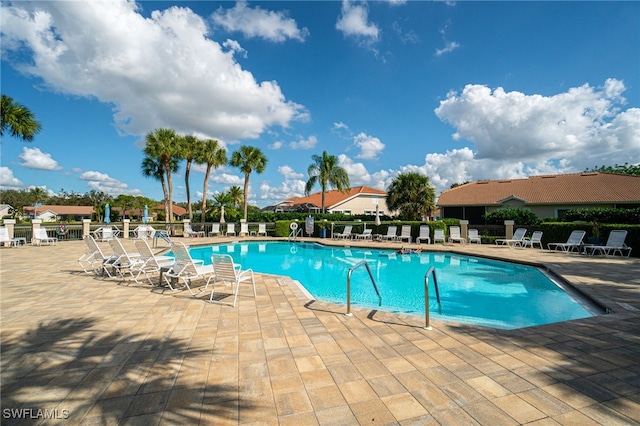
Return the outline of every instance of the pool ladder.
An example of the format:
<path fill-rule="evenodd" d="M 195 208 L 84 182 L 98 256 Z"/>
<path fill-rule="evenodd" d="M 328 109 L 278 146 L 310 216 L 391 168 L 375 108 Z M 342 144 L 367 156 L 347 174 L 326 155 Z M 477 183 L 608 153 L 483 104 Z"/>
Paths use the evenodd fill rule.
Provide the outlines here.
<path fill-rule="evenodd" d="M 425 308 L 425 329 L 431 330 L 429 314 L 429 289 L 428 291 L 429 276 L 433 275 L 434 284 L 438 306 L 440 306 L 440 298 L 435 269 L 433 266 L 429 268 L 424 277 L 424 286 Z"/>
<path fill-rule="evenodd" d="M 292 238 L 294 243 L 296 242 L 297 236 L 303 233 L 303 229 L 301 228 L 292 229 L 288 237 L 288 241 L 291 242 Z"/>
<path fill-rule="evenodd" d="M 348 272 L 347 279 L 346 287 L 347 295 L 347 309 L 346 316 L 352 316 L 350 299 L 351 297 L 351 275 L 354 270 L 364 265 L 365 266 L 370 277 L 374 288 L 379 300 L 379 306 L 381 306 L 382 299 L 376 283 L 370 268 L 366 260 L 362 260 L 350 268 Z"/>

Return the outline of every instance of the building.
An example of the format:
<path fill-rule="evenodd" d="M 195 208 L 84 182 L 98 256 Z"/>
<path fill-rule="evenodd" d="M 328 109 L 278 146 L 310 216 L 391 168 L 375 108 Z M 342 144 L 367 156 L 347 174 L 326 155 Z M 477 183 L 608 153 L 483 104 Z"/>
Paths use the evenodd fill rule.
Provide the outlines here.
<path fill-rule="evenodd" d="M 181 220 L 188 217 L 187 213 L 188 213 L 186 209 L 180 206 L 173 204 L 172 213 L 173 211 L 174 220 Z M 160 204 L 149 208 L 149 215 L 157 218 L 161 212 L 164 216 L 165 210 L 165 204 Z"/>
<path fill-rule="evenodd" d="M 80 221 L 84 219 L 90 219 L 95 212 L 93 206 L 77 206 L 55 205 L 41 205 L 36 207 L 32 206 L 24 206 L 23 209 L 24 216 L 33 219 L 38 219 L 44 222 L 77 221 Z"/>
<path fill-rule="evenodd" d="M 351 188 L 345 192 L 341 192 L 337 190 L 332 190 L 325 192 L 325 209 L 327 213 L 340 213 L 352 215 L 375 215 L 377 208 L 380 215 L 388 215 L 389 213 L 386 203 L 386 191 L 364 186 Z M 299 211 L 313 213 L 318 213 L 322 211 L 322 193 L 318 192 L 304 197 L 293 197 L 285 200 L 271 207 L 271 210 L 278 212 L 291 211 Z"/>
<path fill-rule="evenodd" d="M 592 172 L 574 174 L 535 176 L 524 179 L 514 179 L 477 181 L 465 184 L 442 192 L 437 203 L 441 218 L 455 218 L 469 220 L 469 224 L 484 224 L 484 213 L 505 208 L 521 208 L 529 210 L 541 218 L 561 218 L 567 210 L 582 208 L 640 208 L 640 176 Z"/>

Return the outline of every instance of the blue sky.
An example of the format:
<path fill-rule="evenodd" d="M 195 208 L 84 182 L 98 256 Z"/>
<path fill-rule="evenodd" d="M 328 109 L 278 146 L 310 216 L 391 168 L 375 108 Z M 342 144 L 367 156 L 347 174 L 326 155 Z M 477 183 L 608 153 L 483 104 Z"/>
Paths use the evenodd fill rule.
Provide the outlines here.
<path fill-rule="evenodd" d="M 0 186 L 6 190 L 41 186 L 50 192 L 100 190 L 113 195 L 124 193 L 162 199 L 160 183 L 140 176 L 144 135 L 157 128 L 170 127 L 181 133 L 220 140 L 230 153 L 243 144 L 259 147 L 270 160 L 264 174 L 251 174 L 249 202 L 262 207 L 292 196 L 302 196 L 312 155 L 324 152 L 338 156 L 353 184 L 385 189 L 399 172 L 416 171 L 428 175 L 438 192 L 463 181 L 525 177 L 531 175 L 578 172 L 595 165 L 640 164 L 640 2 L 432 2 L 412 1 L 224 2 L 194 1 L 135 2 L 110 0 L 106 2 L 48 1 L 2 1 L 0 28 L 2 32 L 1 91 L 32 110 L 44 128 L 30 144 L 3 135 L 0 162 Z M 208 196 L 244 182 L 239 170 L 227 166 L 212 172 Z M 191 175 L 192 199 L 201 199 L 204 168 L 197 165 Z M 174 201 L 186 201 L 183 164 L 175 177 Z"/>

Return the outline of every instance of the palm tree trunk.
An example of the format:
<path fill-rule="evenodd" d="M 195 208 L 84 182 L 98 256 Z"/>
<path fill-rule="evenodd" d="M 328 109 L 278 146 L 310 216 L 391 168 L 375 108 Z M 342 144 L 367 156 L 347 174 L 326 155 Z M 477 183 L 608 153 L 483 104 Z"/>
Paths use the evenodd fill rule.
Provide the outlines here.
<path fill-rule="evenodd" d="M 249 173 L 245 174 L 244 188 L 244 192 L 243 196 L 244 200 L 244 219 L 246 223 L 248 210 L 247 207 L 248 194 L 249 178 Z"/>
<path fill-rule="evenodd" d="M 189 177 L 191 165 L 191 160 L 189 160 L 186 164 L 185 179 L 185 183 L 187 199 L 188 211 L 190 221 L 192 221 L 193 217 L 191 201 L 190 196 Z"/>
<path fill-rule="evenodd" d="M 212 166 L 211 164 L 207 164 L 206 172 L 205 175 L 203 193 L 201 220 L 201 224 L 204 225 L 205 221 L 207 202 L 207 194 L 208 182 Z"/>

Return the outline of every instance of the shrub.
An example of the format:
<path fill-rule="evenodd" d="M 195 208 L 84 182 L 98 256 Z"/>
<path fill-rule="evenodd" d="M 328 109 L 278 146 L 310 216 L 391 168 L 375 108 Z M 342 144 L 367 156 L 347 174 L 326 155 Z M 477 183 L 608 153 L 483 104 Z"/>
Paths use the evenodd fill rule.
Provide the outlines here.
<path fill-rule="evenodd" d="M 506 208 L 486 213 L 484 217 L 488 224 L 503 225 L 505 220 L 513 220 L 516 225 L 532 225 L 534 226 L 540 224 L 540 219 L 532 212 L 528 210 L 519 208 L 516 209 L 512 208 Z"/>

